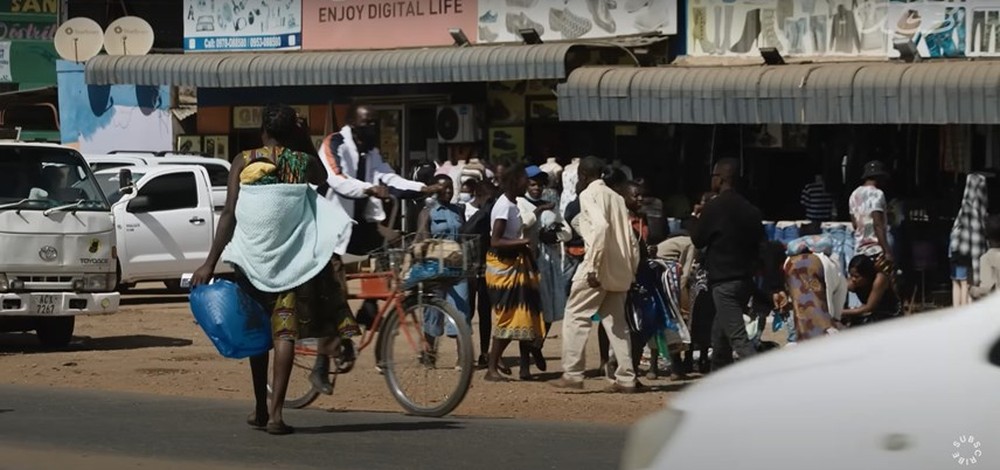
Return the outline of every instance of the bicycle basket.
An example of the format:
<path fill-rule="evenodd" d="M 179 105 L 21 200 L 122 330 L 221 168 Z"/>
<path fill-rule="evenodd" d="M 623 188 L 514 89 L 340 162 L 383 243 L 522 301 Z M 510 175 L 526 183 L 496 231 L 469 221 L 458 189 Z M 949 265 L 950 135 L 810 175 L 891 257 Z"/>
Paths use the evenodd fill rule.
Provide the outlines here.
<path fill-rule="evenodd" d="M 480 251 L 480 237 L 476 235 L 460 235 L 454 238 L 426 238 L 418 241 L 414 238 L 407 251 L 411 261 L 409 269 L 406 273 L 404 282 L 406 287 L 412 287 L 419 283 L 453 283 L 479 274 L 481 268 Z"/>

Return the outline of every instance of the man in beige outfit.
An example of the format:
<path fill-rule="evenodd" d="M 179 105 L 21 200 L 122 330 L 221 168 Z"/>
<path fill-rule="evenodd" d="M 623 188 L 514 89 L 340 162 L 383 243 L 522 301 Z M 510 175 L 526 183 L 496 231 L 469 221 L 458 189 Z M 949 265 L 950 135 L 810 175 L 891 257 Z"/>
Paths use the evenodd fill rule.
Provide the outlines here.
<path fill-rule="evenodd" d="M 630 225 L 628 211 L 624 199 L 601 180 L 602 162 L 595 157 L 586 157 L 579 165 L 579 188 L 585 188 L 579 195 L 581 211 L 579 217 L 579 231 L 585 243 L 585 256 L 572 280 L 572 284 L 563 322 L 563 377 L 550 383 L 557 388 L 582 389 L 585 366 L 585 348 L 592 324 L 591 317 L 597 312 L 601 317 L 601 323 L 609 335 L 611 346 L 618 361 L 614 384 L 608 390 L 612 392 L 633 393 L 639 386 L 631 357 L 630 338 L 625 318 L 626 294 L 634 279 L 639 260 L 639 244 Z"/>

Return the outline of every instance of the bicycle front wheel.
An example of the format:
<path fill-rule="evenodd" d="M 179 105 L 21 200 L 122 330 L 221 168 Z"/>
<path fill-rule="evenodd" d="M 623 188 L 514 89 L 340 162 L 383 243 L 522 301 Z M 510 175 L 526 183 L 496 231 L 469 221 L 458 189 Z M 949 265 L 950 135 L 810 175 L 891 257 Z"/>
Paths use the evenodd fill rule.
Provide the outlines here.
<path fill-rule="evenodd" d="M 473 371 L 473 352 L 471 329 L 465 317 L 446 301 L 436 297 L 412 295 L 404 301 L 402 314 L 397 310 L 390 311 L 379 331 L 380 364 L 390 391 L 398 403 L 410 414 L 429 417 L 442 417 L 453 411 L 463 400 L 469 387 Z"/>

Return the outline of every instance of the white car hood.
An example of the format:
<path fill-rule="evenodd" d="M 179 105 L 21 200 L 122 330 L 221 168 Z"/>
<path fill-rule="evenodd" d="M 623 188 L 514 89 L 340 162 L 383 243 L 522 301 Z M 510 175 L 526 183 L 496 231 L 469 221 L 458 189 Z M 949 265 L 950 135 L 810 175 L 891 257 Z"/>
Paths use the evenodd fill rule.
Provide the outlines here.
<path fill-rule="evenodd" d="M 683 393 L 670 403 L 674 408 L 683 409 L 711 402 L 719 394 L 731 393 L 733 384 L 751 381 L 768 381 L 771 377 L 803 369 L 814 371 L 845 368 L 862 361 L 869 365 L 908 353 L 921 358 L 929 348 L 962 346 L 981 349 L 984 360 L 989 350 L 1000 338 L 1000 295 L 992 295 L 973 305 L 912 316 L 857 328 L 833 335 L 803 342 L 793 347 L 764 353 L 749 360 L 736 363 L 717 373 L 712 374 L 689 389 L 690 393 Z"/>

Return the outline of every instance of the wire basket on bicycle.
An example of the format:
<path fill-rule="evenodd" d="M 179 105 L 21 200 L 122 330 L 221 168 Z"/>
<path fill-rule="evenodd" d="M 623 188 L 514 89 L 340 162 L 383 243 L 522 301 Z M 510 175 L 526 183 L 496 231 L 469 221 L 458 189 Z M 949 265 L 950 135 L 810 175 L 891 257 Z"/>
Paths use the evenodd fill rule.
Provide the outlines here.
<path fill-rule="evenodd" d="M 410 235 L 402 239 L 404 255 L 402 280 L 405 289 L 413 288 L 420 284 L 450 285 L 479 275 L 482 269 L 480 239 L 479 235 L 458 235 L 453 237 L 443 238 Z"/>

